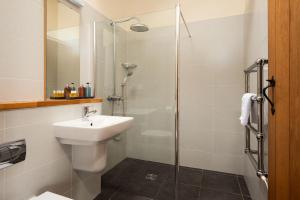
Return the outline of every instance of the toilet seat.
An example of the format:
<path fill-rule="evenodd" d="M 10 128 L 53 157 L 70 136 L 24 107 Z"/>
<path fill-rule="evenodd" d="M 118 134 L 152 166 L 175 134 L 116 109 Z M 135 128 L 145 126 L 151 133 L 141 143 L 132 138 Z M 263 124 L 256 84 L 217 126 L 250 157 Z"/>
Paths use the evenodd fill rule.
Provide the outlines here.
<path fill-rule="evenodd" d="M 28 200 L 72 200 L 72 199 L 50 192 L 46 191 L 48 192 L 45 192 L 42 194 L 36 197 L 34 197 Z"/>

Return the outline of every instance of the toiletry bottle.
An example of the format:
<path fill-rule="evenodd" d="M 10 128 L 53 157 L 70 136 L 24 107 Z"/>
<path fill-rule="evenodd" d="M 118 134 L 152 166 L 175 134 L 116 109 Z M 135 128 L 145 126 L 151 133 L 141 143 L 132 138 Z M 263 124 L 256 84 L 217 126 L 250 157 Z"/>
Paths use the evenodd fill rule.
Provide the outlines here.
<path fill-rule="evenodd" d="M 75 84 L 76 83 L 71 83 L 71 91 L 76 91 Z"/>
<path fill-rule="evenodd" d="M 64 91 L 62 90 L 60 90 L 60 94 L 59 97 L 64 97 Z"/>
<path fill-rule="evenodd" d="M 85 97 L 90 98 L 91 96 L 91 90 L 90 83 L 89 82 L 85 83 L 87 84 L 86 88 L 85 92 L 86 90 L 85 94 Z"/>
<path fill-rule="evenodd" d="M 68 83 L 64 89 L 64 96 L 65 98 L 69 98 L 70 96 L 71 91 L 71 87 L 69 85 Z"/>
<path fill-rule="evenodd" d="M 80 98 L 86 97 L 85 96 L 85 87 L 83 85 L 80 85 L 79 89 L 78 87 L 78 93 Z"/>
<path fill-rule="evenodd" d="M 54 91 L 53 89 L 52 96 L 53 97 L 55 98 L 57 94 L 55 89 Z"/>
<path fill-rule="evenodd" d="M 70 93 L 70 98 L 74 98 L 75 96 L 75 91 L 72 90 Z"/>

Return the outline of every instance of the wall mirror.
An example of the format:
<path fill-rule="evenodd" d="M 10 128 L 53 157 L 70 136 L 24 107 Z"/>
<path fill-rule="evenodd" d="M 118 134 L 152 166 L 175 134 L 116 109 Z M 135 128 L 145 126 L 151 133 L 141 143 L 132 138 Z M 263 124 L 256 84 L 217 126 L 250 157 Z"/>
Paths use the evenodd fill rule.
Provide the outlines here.
<path fill-rule="evenodd" d="M 46 0 L 47 4 L 47 18 L 46 20 L 47 24 L 46 28 L 47 32 L 46 49 L 46 57 L 47 55 L 46 64 L 46 92 L 47 98 L 53 97 L 53 91 L 63 91 L 65 86 L 67 85 L 78 87 L 80 83 L 80 13 L 80 8 L 66 0 Z"/>
<path fill-rule="evenodd" d="M 103 20 L 103 18 L 96 10 L 83 0 L 44 0 L 37 3 L 34 1 L 4 1 L 0 8 L 1 13 L 0 24 L 3 28 L 0 32 L 0 91 L 0 110 L 21 108 L 36 107 L 37 104 L 44 105 L 50 102 L 53 105 L 57 105 L 60 101 L 49 101 L 49 98 L 55 89 L 62 91 L 67 84 L 74 83 L 77 93 L 80 85 L 86 86 L 90 82 L 91 96 L 93 96 L 95 75 L 94 68 L 94 22 Z M 70 101 L 65 103 L 79 102 L 83 101 Z"/>

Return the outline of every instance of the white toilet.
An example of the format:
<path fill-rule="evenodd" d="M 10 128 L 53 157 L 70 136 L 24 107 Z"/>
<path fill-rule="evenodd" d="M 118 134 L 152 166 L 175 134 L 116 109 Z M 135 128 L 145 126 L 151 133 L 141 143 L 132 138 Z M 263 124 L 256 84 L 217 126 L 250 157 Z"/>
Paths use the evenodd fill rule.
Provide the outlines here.
<path fill-rule="evenodd" d="M 53 193 L 46 191 L 48 192 L 45 192 L 38 196 L 30 198 L 29 200 L 74 200 L 72 199 L 71 199 L 67 197 L 66 197 Z"/>

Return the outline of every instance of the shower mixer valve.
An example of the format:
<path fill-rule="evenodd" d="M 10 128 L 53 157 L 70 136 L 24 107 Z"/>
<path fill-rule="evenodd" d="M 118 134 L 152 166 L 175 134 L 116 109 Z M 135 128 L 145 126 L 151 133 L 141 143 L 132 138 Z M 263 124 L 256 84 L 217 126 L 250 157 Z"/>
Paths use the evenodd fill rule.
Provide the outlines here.
<path fill-rule="evenodd" d="M 109 102 L 115 102 L 122 101 L 125 99 L 121 96 L 108 96 L 107 99 Z"/>

